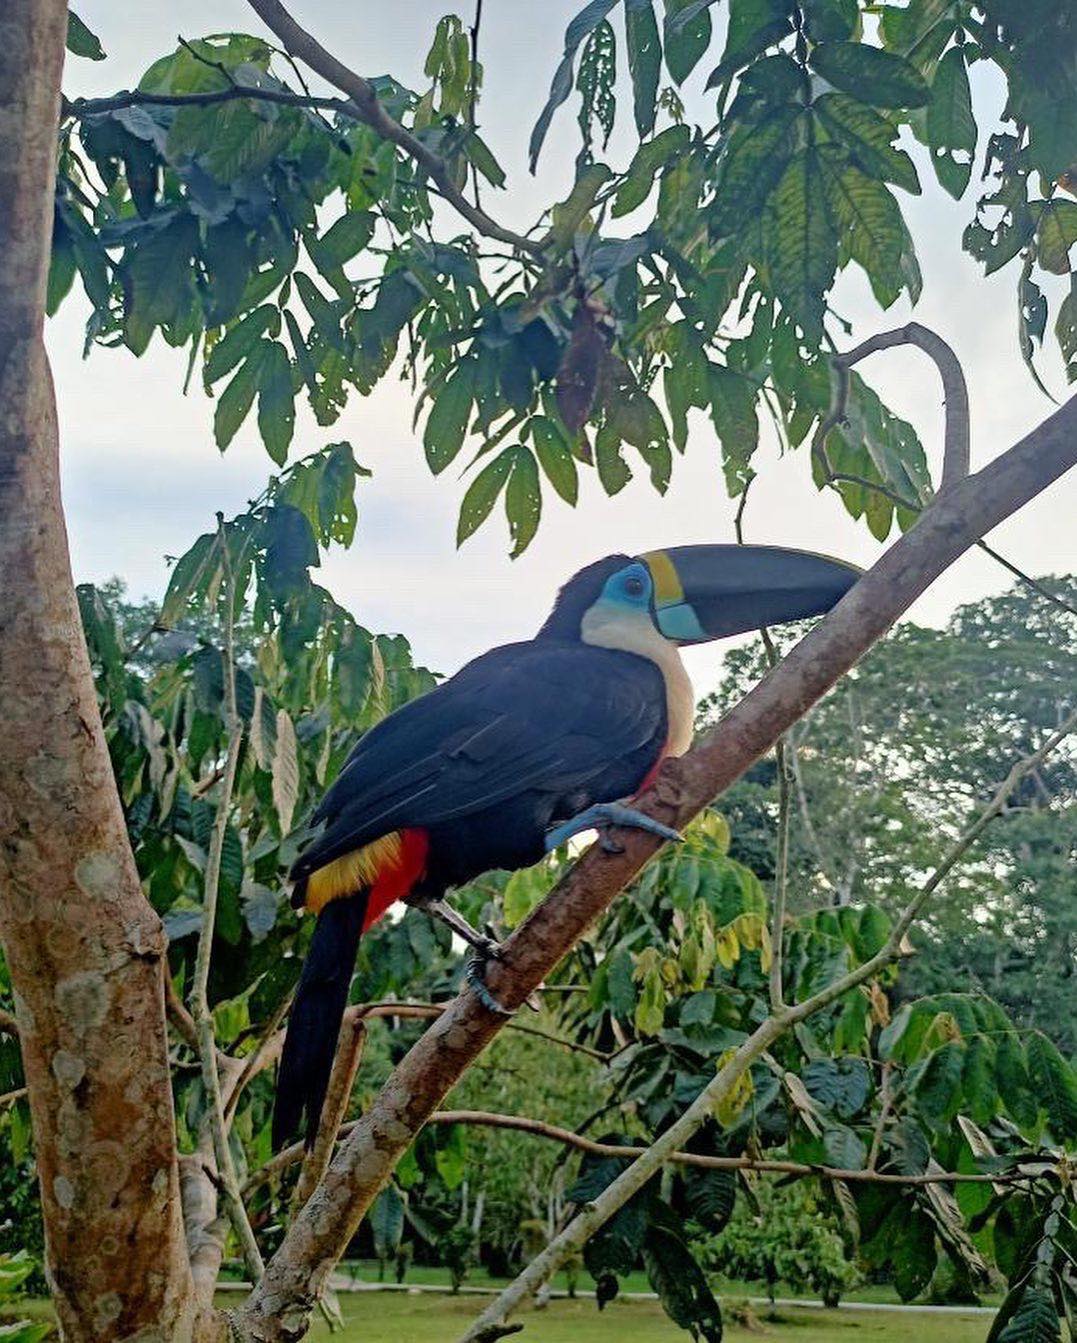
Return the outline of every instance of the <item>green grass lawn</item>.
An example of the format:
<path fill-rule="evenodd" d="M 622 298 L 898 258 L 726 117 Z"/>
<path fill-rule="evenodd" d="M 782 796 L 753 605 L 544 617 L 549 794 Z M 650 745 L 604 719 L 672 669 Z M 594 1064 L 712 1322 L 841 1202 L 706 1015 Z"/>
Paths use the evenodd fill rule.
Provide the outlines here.
<path fill-rule="evenodd" d="M 909 1343 L 983 1343 L 991 1324 L 987 1316 L 907 1315 L 847 1311 L 783 1310 L 776 1320 L 762 1318 L 765 1334 L 731 1325 L 726 1330 L 727 1339 L 781 1343 Z M 340 1297 L 346 1330 L 335 1336 L 319 1321 L 309 1337 L 324 1343 L 334 1336 L 340 1343 L 454 1343 L 487 1298 L 443 1295 L 370 1292 Z M 689 1336 L 666 1319 L 657 1302 L 615 1301 L 599 1314 L 593 1300 L 557 1301 L 540 1311 L 529 1310 L 519 1317 L 525 1326 L 520 1343 L 685 1343 Z"/>

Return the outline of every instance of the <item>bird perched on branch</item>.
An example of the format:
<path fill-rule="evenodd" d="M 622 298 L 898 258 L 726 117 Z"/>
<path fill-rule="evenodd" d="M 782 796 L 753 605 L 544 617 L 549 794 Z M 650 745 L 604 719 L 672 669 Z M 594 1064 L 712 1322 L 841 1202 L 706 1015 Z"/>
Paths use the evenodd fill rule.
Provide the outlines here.
<path fill-rule="evenodd" d="M 316 1134 L 360 938 L 397 900 L 417 905 L 444 921 L 484 959 L 497 954 L 496 944 L 473 928 L 443 900 L 446 891 L 490 870 L 527 867 L 580 831 L 611 826 L 639 827 L 675 841 L 678 834 L 629 804 L 650 784 L 665 757 L 684 753 L 691 741 L 696 701 L 677 648 L 827 611 L 854 584 L 859 570 L 825 557 L 773 547 L 699 545 L 600 560 L 581 571 L 562 588 L 551 614 L 533 640 L 499 647 L 478 658 L 434 690 L 391 714 L 362 737 L 311 818 L 317 834 L 292 867 L 293 903 L 318 917 L 293 1006 L 280 1067 L 273 1125 L 274 1145 L 291 1140 L 305 1116 L 308 1144 Z M 489 1010 L 502 1010 L 475 971 L 468 981 Z"/>

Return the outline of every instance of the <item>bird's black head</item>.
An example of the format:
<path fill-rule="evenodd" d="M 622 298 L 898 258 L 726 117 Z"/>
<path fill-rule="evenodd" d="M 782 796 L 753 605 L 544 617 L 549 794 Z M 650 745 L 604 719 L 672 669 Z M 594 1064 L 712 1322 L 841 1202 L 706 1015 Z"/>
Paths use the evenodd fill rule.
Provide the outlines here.
<path fill-rule="evenodd" d="M 600 599 L 608 581 L 616 574 L 633 564 L 632 557 L 625 554 L 615 554 L 595 561 L 578 572 L 561 588 L 553 609 L 539 633 L 539 637 L 567 640 L 579 640 L 581 636 L 581 624 L 584 616 Z"/>
<path fill-rule="evenodd" d="M 861 573 L 855 566 L 813 553 L 768 546 L 691 545 L 650 552 L 635 558 L 623 554 L 606 557 L 584 568 L 563 587 L 539 637 L 590 642 L 636 651 L 656 638 L 680 645 L 702 642 L 826 612 L 852 587 Z"/>

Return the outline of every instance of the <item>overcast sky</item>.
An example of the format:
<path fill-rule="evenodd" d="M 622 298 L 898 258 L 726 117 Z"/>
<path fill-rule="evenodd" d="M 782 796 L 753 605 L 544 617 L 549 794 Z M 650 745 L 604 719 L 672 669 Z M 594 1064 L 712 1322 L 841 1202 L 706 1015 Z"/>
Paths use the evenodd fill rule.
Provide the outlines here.
<path fill-rule="evenodd" d="M 354 394 L 339 424 L 327 432 L 300 413 L 293 455 L 345 437 L 375 476 L 361 485 L 359 532 L 351 551 L 330 556 L 322 579 L 368 628 L 406 633 L 420 661 L 447 673 L 492 644 L 532 635 L 563 579 L 598 555 L 696 541 L 732 541 L 734 507 L 724 492 L 713 430 L 700 416 L 664 499 L 641 478 L 612 500 L 587 475 L 577 511 L 547 495 L 540 535 L 520 560 L 509 561 L 504 523 L 498 516 L 457 552 L 453 537 L 462 484 L 449 473 L 434 481 L 411 427 L 412 400 L 406 385 L 386 380 L 369 399 Z M 135 596 L 161 594 L 167 577 L 166 556 L 181 553 L 219 510 L 235 511 L 260 490 L 271 466 L 252 426 L 244 429 L 223 457 L 212 442 L 212 406 L 197 382 L 183 397 L 184 356 L 155 341 L 141 361 L 120 350 L 98 350 L 82 359 L 84 302 L 74 295 L 48 327 L 58 391 L 65 500 L 76 579 L 99 580 L 121 574 Z M 922 198 L 903 198 L 924 273 L 924 294 L 915 316 L 953 343 L 968 373 L 973 412 L 973 466 L 982 466 L 1046 416 L 1052 407 L 1023 369 L 1016 338 L 1015 270 L 986 280 L 959 246 L 975 195 L 957 204 L 944 197 L 921 155 Z M 487 87 L 481 110 L 482 129 L 509 174 L 508 192 L 487 191 L 486 206 L 507 223 L 525 226 L 570 183 L 575 147 L 574 107 L 562 109 L 535 180 L 526 173 L 526 143 L 561 48 L 564 26 L 582 0 L 485 0 L 482 39 Z M 96 64 L 70 57 L 64 85 L 68 95 L 107 93 L 134 84 L 150 61 L 173 46 L 178 31 L 190 38 L 224 30 L 263 31 L 243 0 L 144 0 L 137 6 L 117 6 L 113 0 L 76 0 L 76 9 L 102 41 L 110 59 Z M 780 460 L 770 440 L 761 452 L 746 523 L 748 539 L 825 550 L 869 565 L 881 548 L 843 512 L 837 497 L 813 489 L 806 449 Z M 391 72 L 416 88 L 432 29 L 448 0 L 372 4 L 362 0 L 294 0 L 293 13 L 364 75 Z M 991 536 L 991 542 L 1026 570 L 1039 574 L 1077 569 L 1077 477 L 1073 473 Z M 941 397 L 933 367 L 914 351 L 878 354 L 861 368 L 893 408 L 916 423 L 936 467 L 941 436 Z M 1008 586 L 1008 576 L 976 550 L 953 567 L 912 609 L 913 619 L 941 624 L 956 605 Z M 835 305 L 856 324 L 852 341 L 909 319 L 907 303 L 881 314 L 858 277 L 839 281 Z M 1058 397 L 1066 395 L 1057 353 L 1050 340 L 1040 360 L 1044 380 Z M 690 654 L 698 691 L 709 690 L 717 664 L 713 650 Z M 1000 91 L 988 79 L 976 85 L 979 109 L 997 113 Z M 612 146 L 611 163 L 625 164 L 627 139 Z"/>

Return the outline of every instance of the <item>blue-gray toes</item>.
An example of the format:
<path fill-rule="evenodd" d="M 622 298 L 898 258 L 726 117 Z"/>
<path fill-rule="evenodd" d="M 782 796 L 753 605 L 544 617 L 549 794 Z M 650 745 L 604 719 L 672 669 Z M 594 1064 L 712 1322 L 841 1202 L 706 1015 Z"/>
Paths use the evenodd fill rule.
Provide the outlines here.
<path fill-rule="evenodd" d="M 676 830 L 633 808 L 619 803 L 594 804 L 569 820 L 548 831 L 545 837 L 545 848 L 547 853 L 559 847 L 576 834 L 604 826 L 615 826 L 640 829 L 670 841 L 679 842 L 683 838 Z"/>

